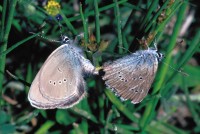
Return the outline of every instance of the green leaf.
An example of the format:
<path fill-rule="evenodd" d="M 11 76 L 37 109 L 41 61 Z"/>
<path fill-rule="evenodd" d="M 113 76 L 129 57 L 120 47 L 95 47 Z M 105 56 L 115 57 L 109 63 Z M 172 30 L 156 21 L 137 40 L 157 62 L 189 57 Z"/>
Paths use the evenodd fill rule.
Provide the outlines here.
<path fill-rule="evenodd" d="M 66 125 L 68 125 L 73 123 L 76 121 L 76 117 L 75 119 L 72 115 L 70 115 L 68 111 L 63 109 L 58 109 L 56 112 L 56 121 L 61 124 Z"/>
<path fill-rule="evenodd" d="M 0 124 L 3 124 L 9 121 L 10 120 L 10 116 L 4 111 L 0 111 Z"/>
<path fill-rule="evenodd" d="M 13 134 L 16 130 L 15 129 L 15 125 L 7 124 L 2 124 L 4 125 L 0 125 L 0 134 Z"/>
<path fill-rule="evenodd" d="M 50 128 L 56 123 L 52 121 L 47 120 L 49 121 L 47 121 L 43 124 L 42 125 L 36 132 L 35 134 L 43 134 L 47 133 Z"/>

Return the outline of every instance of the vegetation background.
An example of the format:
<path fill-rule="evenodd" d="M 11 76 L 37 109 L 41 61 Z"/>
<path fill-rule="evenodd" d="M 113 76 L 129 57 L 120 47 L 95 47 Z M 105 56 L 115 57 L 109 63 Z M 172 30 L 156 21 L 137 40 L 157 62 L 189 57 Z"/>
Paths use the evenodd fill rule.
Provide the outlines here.
<path fill-rule="evenodd" d="M 39 134 L 48 133 L 52 134 L 71 133 L 85 133 L 122 133 L 126 134 L 133 133 L 169 133 L 171 134 L 200 133 L 200 66 L 199 68 L 200 60 L 200 26 L 199 5 L 199 1 L 175 0 L 156 0 L 152 1 L 144 0 L 101 0 L 87 0 L 83 1 L 73 0 L 64 1 L 60 0 L 2 0 L 0 6 L 0 43 L 0 89 L 1 93 L 0 100 L 0 134 L 15 133 L 34 133 Z M 104 83 L 99 76 L 93 76 L 86 79 L 88 96 L 83 99 L 79 104 L 69 109 L 39 110 L 32 107 L 28 101 L 27 96 L 30 85 L 40 67 L 51 52 L 60 45 L 51 42 L 51 40 L 60 40 L 60 31 L 65 34 L 73 38 L 79 34 L 84 32 L 84 38 L 80 44 L 85 51 L 87 58 L 91 60 L 96 67 L 101 66 L 103 62 L 121 57 L 130 53 L 139 49 L 143 49 L 157 41 L 159 51 L 165 54 L 164 60 L 160 63 L 158 72 L 148 96 L 140 103 L 136 105 L 131 104 L 130 101 L 121 102 L 110 90 L 105 87 Z M 59 23 L 63 26 L 60 30 Z M 38 35 L 48 38 L 47 40 Z"/>

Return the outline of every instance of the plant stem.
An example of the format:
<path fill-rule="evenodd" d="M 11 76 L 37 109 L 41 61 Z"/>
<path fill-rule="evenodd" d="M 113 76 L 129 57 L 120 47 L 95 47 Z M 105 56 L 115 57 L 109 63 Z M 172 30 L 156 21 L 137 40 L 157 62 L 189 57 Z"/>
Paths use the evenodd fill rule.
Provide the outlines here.
<path fill-rule="evenodd" d="M 0 46 L 0 53 L 4 51 L 6 51 L 7 47 L 9 33 L 11 28 L 12 22 L 14 15 L 15 8 L 17 3 L 17 0 L 14 0 L 10 1 L 9 0 L 10 4 L 9 6 L 6 4 L 9 2 L 6 0 L 4 0 L 2 20 L 2 24 L 5 24 L 3 25 L 2 26 L 1 32 L 2 30 L 1 36 L 1 40 L 2 44 Z M 2 94 L 3 83 L 4 74 L 5 70 L 6 59 L 6 55 L 0 57 L 0 82 L 1 82 L 0 85 L 0 91 Z M 5 14 L 7 7 L 9 7 L 11 7 L 6 11 L 8 11 L 8 15 L 6 17 Z M 2 100 L 1 97 L 0 95 L 0 100 Z M 4 28 L 5 26 L 5 30 L 4 32 Z"/>
<path fill-rule="evenodd" d="M 167 54 L 165 61 L 167 63 L 169 63 L 171 60 L 171 56 L 172 56 L 171 52 L 168 52 L 175 46 L 176 42 L 176 40 L 178 36 L 182 23 L 184 17 L 184 13 L 186 9 L 187 5 L 187 3 L 183 3 L 183 5 L 181 7 L 177 16 L 179 16 L 174 27 L 174 30 L 172 35 L 170 41 L 167 51 L 168 56 Z M 158 98 L 155 98 L 148 104 L 145 110 L 144 114 L 141 119 L 140 121 L 140 125 L 143 131 L 145 131 L 146 127 L 153 118 L 154 116 L 155 111 L 155 107 L 156 107 L 159 100 Z M 168 67 L 166 66 L 161 66 L 162 73 L 157 73 L 161 75 L 157 77 L 159 78 L 159 80 L 156 84 L 155 82 L 155 87 L 153 91 L 153 93 L 155 93 L 159 91 L 162 86 L 163 83 L 166 77 Z"/>
<path fill-rule="evenodd" d="M 98 46 L 100 42 L 100 28 L 99 17 L 99 13 L 98 4 L 97 0 L 94 0 L 95 12 L 95 21 L 96 35 L 96 39 Z"/>
<path fill-rule="evenodd" d="M 117 22 L 117 26 L 118 38 L 119 48 L 119 52 L 121 55 L 123 51 L 122 47 L 123 49 L 122 36 L 122 26 L 121 22 L 122 24 L 120 15 L 119 6 L 117 0 L 114 0 L 115 4 L 115 8 L 114 6 L 115 11 L 115 15 Z"/>

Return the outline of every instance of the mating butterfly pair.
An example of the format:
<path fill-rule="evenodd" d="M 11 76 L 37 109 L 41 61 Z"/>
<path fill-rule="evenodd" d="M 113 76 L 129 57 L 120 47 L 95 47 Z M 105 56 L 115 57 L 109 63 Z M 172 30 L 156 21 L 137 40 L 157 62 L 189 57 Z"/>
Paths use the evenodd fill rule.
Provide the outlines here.
<path fill-rule="evenodd" d="M 84 78 L 83 78 L 85 74 L 99 74 L 95 68 L 89 60 L 83 57 L 83 53 L 81 49 L 75 46 L 74 41 L 65 36 L 63 39 L 63 45 L 62 45 L 51 53 L 37 74 L 31 86 L 29 91 L 28 98 L 32 106 L 41 109 L 67 108 L 71 107 L 80 102 L 85 95 L 86 95 Z M 141 50 L 124 57 L 116 60 L 112 62 L 108 62 L 104 64 L 102 68 L 105 73 L 103 77 L 102 77 L 108 87 L 114 91 L 116 95 L 121 97 L 122 100 L 130 100 L 134 104 L 141 102 L 148 92 L 154 79 L 156 72 L 157 72 L 158 62 L 162 59 L 163 55 L 155 50 L 149 49 L 147 50 Z"/>

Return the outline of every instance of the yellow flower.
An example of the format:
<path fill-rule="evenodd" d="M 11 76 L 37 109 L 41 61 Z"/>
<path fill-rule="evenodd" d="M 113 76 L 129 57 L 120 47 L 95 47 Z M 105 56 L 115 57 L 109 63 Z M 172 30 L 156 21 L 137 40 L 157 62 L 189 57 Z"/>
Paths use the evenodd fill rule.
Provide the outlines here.
<path fill-rule="evenodd" d="M 47 13 L 53 16 L 57 16 L 55 15 L 59 14 L 59 10 L 61 6 L 60 5 L 57 1 L 53 0 L 49 0 L 47 4 L 44 8 L 46 9 Z"/>

